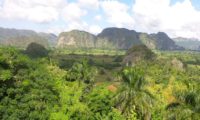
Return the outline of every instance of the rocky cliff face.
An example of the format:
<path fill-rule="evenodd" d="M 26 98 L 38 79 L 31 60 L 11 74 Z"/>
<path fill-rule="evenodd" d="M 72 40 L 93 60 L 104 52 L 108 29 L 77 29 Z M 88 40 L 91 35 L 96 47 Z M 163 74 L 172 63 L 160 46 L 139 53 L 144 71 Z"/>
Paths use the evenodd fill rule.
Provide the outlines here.
<path fill-rule="evenodd" d="M 147 46 L 148 48 L 153 49 L 157 49 L 156 42 L 157 41 L 153 39 L 149 34 L 145 33 L 139 33 L 139 38 L 143 44 Z"/>
<path fill-rule="evenodd" d="M 57 36 L 53 34 L 43 33 L 37 33 L 33 31 L 29 30 L 24 30 L 10 29 L 0 28 L 0 44 L 3 45 L 7 45 L 25 48 L 31 43 L 33 42 L 41 44 L 46 47 L 52 47 L 56 46 L 58 48 L 90 48 L 111 49 L 122 49 L 126 50 L 136 45 L 145 45 L 149 48 L 151 49 L 166 50 L 183 50 L 183 48 L 176 45 L 172 39 L 167 36 L 167 34 L 160 32 L 156 34 L 139 33 L 133 30 L 129 30 L 124 28 L 116 28 L 112 27 L 114 28 L 107 28 L 103 30 L 100 34 L 96 35 L 96 36 L 90 33 L 83 31 L 75 30 L 68 32 L 62 32 L 57 38 Z"/>
<path fill-rule="evenodd" d="M 124 28 L 105 28 L 101 33 L 96 36 L 87 32 L 75 30 L 68 32 L 64 32 L 60 34 L 58 40 L 57 47 L 63 48 L 68 47 L 75 47 L 91 48 L 91 47 L 95 48 L 114 49 L 124 49 L 126 50 L 130 48 L 135 45 L 140 45 L 145 44 L 148 48 L 152 49 L 165 50 L 183 50 L 183 48 L 176 45 L 175 45 L 174 41 L 167 36 L 167 34 L 160 32 L 156 34 L 139 33 L 133 30 L 129 30 Z"/>
<path fill-rule="evenodd" d="M 45 46 L 46 47 L 52 46 L 53 44 L 53 43 L 49 42 L 50 41 L 54 41 L 54 43 L 55 45 L 55 42 L 57 38 L 56 36 L 52 34 L 42 33 L 37 33 L 31 30 L 24 30 L 10 29 L 0 28 L 0 44 L 2 45 L 6 45 L 18 47 L 25 48 L 31 43 L 33 42 L 41 44 Z"/>
<path fill-rule="evenodd" d="M 106 28 L 108 29 L 104 29 L 101 33 L 97 35 L 99 41 L 103 40 L 102 39 L 106 40 L 110 43 L 112 43 L 112 45 L 118 49 L 128 49 L 132 47 L 134 45 L 138 45 L 143 43 L 139 40 L 138 32 L 137 34 L 137 32 L 133 30 L 129 30 L 124 28 Z"/>
<path fill-rule="evenodd" d="M 150 36 L 154 42 L 156 47 L 156 49 L 163 50 L 184 50 L 184 48 L 182 47 L 177 46 L 174 41 L 170 38 L 169 37 L 166 33 L 162 32 L 158 32 L 157 34 L 150 34 Z"/>
<path fill-rule="evenodd" d="M 89 33 L 84 31 L 74 30 L 69 32 L 64 32 L 59 35 L 58 40 L 57 47 L 60 48 L 95 48 L 95 44 L 96 40 L 97 39 L 95 35 Z"/>
<path fill-rule="evenodd" d="M 147 47 L 151 49 L 164 50 L 184 50 L 184 48 L 177 45 L 175 43 L 166 33 L 162 32 L 159 32 L 155 34 L 140 33 L 139 37 L 140 36 L 139 40 L 140 39 L 141 40 L 143 44 L 147 46 Z"/>

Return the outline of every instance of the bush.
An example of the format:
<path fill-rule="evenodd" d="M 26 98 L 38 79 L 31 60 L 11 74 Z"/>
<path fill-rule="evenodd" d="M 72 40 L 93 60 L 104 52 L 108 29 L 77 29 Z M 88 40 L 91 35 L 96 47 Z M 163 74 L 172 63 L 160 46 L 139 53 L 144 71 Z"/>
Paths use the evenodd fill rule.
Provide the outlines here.
<path fill-rule="evenodd" d="M 46 57 L 48 56 L 48 52 L 46 48 L 43 46 L 37 43 L 30 43 L 26 49 L 25 53 L 29 56 L 33 58 Z"/>

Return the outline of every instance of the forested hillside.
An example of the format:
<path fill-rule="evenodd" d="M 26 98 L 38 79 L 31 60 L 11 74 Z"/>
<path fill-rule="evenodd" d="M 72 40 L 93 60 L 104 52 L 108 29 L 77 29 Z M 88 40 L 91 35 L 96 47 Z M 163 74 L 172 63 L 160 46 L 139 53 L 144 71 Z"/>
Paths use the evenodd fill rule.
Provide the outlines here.
<path fill-rule="evenodd" d="M 17 47 L 20 48 L 26 48 L 30 43 L 35 42 L 41 44 L 46 47 L 53 47 L 57 44 L 56 43 L 57 36 L 53 34 L 45 33 L 38 33 L 32 30 L 23 30 L 15 29 L 1 28 L 0 26 L 0 45 L 11 46 Z"/>
<path fill-rule="evenodd" d="M 200 70 L 200 54 L 197 52 L 167 52 L 151 51 L 144 46 L 134 47 L 124 55 L 109 55 L 81 54 L 61 54 L 55 51 L 48 51 L 47 55 L 34 57 L 31 56 L 38 47 L 41 50 L 46 50 L 36 44 L 34 47 L 29 46 L 26 51 L 10 47 L 0 47 L 0 119 L 5 120 L 22 119 L 46 120 L 44 119 L 57 120 L 124 120 L 128 119 L 133 120 L 193 120 L 199 120 L 200 116 Z M 133 59 L 134 64 L 127 64 L 125 59 L 132 60 L 132 55 L 137 55 L 139 59 L 136 63 Z M 29 48 L 31 52 L 26 52 Z M 148 56 L 150 52 L 152 56 Z M 139 52 L 141 48 L 143 51 Z"/>

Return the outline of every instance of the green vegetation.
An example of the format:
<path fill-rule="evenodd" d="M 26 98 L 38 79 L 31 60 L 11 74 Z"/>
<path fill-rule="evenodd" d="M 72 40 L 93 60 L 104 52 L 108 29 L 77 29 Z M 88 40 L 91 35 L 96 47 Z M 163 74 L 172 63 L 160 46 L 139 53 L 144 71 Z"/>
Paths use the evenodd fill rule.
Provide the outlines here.
<path fill-rule="evenodd" d="M 29 56 L 33 58 L 42 57 L 47 57 L 48 56 L 48 52 L 45 47 L 44 47 L 41 45 L 37 43 L 33 43 L 35 42 L 31 43 L 30 43 L 26 49 L 25 53 Z"/>
<path fill-rule="evenodd" d="M 53 120 L 164 120 L 200 120 L 200 53 L 187 51 L 183 52 L 174 51 L 166 52 L 155 51 L 148 53 L 155 54 L 155 58 L 150 60 L 146 59 L 142 59 L 132 66 L 126 66 L 122 63 L 125 57 L 124 51 L 104 50 L 92 49 L 87 51 L 75 50 L 73 52 L 69 50 L 53 50 L 46 52 L 45 56 L 32 57 L 17 49 L 9 47 L 0 47 L 0 120 L 22 120 L 26 119 L 37 120 L 44 120 L 48 119 Z"/>
<path fill-rule="evenodd" d="M 145 60 L 149 61 L 155 59 L 156 55 L 149 49 L 144 45 L 136 45 L 138 46 L 134 46 L 127 51 L 123 61 L 124 64 L 138 64 L 136 63 L 142 61 L 140 60 Z"/>
<path fill-rule="evenodd" d="M 32 42 L 40 44 L 46 47 L 50 47 L 55 46 L 56 43 L 55 42 L 57 38 L 58 37 L 53 34 L 43 33 L 38 33 L 34 31 L 30 30 L 26 30 L 14 29 L 4 28 L 0 27 L 0 45 L 10 46 L 14 46 L 19 48 L 24 49 Z"/>
<path fill-rule="evenodd" d="M 65 49 L 56 49 L 54 52 L 54 54 L 64 55 L 68 54 L 72 54 L 85 55 L 108 55 L 112 56 L 117 55 L 123 55 L 125 54 L 125 50 L 108 49 L 103 49 L 87 48 L 67 48 Z"/>
<path fill-rule="evenodd" d="M 135 45 L 145 45 L 149 48 L 151 49 L 162 50 L 184 50 L 184 48 L 182 47 L 177 46 L 173 40 L 165 33 L 164 32 L 160 32 L 153 34 L 142 33 L 131 30 L 125 28 L 121 28 L 111 27 L 110 28 L 106 28 L 102 30 L 102 32 L 96 35 L 94 35 L 85 31 L 75 30 L 73 30 L 68 32 L 64 32 L 60 33 L 58 37 L 57 42 L 56 48 L 60 48 L 61 49 L 65 48 L 69 49 L 70 48 L 75 49 L 84 48 L 93 49 L 91 48 L 98 49 L 109 49 L 126 50 L 130 48 Z"/>

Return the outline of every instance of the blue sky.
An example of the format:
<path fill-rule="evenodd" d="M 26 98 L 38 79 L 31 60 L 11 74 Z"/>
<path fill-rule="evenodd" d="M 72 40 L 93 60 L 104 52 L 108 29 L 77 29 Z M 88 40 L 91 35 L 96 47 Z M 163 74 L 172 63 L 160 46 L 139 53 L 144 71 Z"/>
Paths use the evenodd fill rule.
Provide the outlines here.
<path fill-rule="evenodd" d="M 165 32 L 172 37 L 188 37 L 200 38 L 200 0 L 0 0 L 0 27 L 10 28 L 25 29 L 30 29 L 34 30 L 38 32 L 51 32 L 57 34 L 63 31 L 69 31 L 73 29 L 78 29 L 87 31 L 95 34 L 99 33 L 103 29 L 107 27 L 122 27 L 142 32 L 153 33 L 161 31 Z"/>

